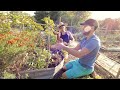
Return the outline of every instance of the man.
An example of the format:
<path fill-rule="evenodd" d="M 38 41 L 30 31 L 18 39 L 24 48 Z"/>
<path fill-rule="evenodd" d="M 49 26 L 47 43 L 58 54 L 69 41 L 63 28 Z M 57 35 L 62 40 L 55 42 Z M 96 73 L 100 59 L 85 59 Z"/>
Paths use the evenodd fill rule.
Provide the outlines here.
<path fill-rule="evenodd" d="M 98 53 L 100 49 L 100 39 L 95 35 L 95 31 L 98 27 L 98 22 L 96 20 L 92 19 L 89 19 L 87 20 L 83 23 L 79 24 L 83 26 L 83 35 L 85 36 L 81 41 L 75 48 L 71 48 L 67 46 L 66 46 L 62 43 L 58 43 L 56 46 L 56 48 L 62 49 L 67 51 L 70 54 L 74 56 L 80 58 L 75 60 L 70 61 L 64 65 L 62 69 L 57 73 L 55 74 L 57 75 L 54 75 L 53 79 L 56 79 L 61 77 L 70 79 L 91 74 L 94 70 L 94 64 Z"/>
<path fill-rule="evenodd" d="M 62 22 L 60 22 L 58 26 L 58 28 L 59 32 L 54 32 L 55 35 L 57 35 L 57 43 L 62 42 L 64 43 L 64 45 L 68 46 L 73 44 L 71 44 L 74 40 L 74 38 L 71 32 L 69 31 L 67 31 L 66 25 Z M 68 62 L 68 54 L 67 52 L 64 56 L 65 63 Z"/>
<path fill-rule="evenodd" d="M 58 36 L 57 37 L 58 42 L 62 42 L 66 45 L 68 45 L 72 42 L 70 41 L 74 41 L 74 38 L 71 32 L 67 31 L 67 29 L 64 23 L 62 22 L 60 22 L 59 26 L 58 24 L 59 33 L 55 32 L 53 33 Z"/>

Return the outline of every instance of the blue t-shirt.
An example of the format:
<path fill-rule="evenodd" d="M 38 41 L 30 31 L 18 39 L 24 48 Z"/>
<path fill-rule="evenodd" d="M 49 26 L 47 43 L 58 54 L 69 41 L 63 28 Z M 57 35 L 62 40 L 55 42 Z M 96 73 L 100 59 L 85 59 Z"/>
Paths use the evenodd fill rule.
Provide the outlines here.
<path fill-rule="evenodd" d="M 94 64 L 96 59 L 96 57 L 100 49 L 101 43 L 100 44 L 100 39 L 94 34 L 92 37 L 87 40 L 87 38 L 86 37 L 82 39 L 80 43 L 80 47 L 81 49 L 85 47 L 86 48 L 90 50 L 90 53 L 82 57 L 81 57 L 79 61 L 81 65 L 87 68 L 94 68 Z"/>

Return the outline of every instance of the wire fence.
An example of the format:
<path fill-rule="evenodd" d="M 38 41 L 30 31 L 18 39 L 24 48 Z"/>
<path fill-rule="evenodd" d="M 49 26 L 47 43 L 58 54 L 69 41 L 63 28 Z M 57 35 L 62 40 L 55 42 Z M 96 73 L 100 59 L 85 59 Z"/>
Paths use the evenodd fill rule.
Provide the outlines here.
<path fill-rule="evenodd" d="M 100 38 L 102 46 L 109 48 L 120 48 L 120 30 L 97 30 L 96 29 L 95 34 Z M 76 41 L 81 41 L 82 37 L 83 37 L 82 32 L 82 30 L 77 30 L 77 32 L 72 35 L 74 36 Z"/>
<path fill-rule="evenodd" d="M 120 48 L 120 30 L 97 30 L 96 33 L 100 39 L 101 40 L 101 44 L 106 47 L 109 48 Z"/>

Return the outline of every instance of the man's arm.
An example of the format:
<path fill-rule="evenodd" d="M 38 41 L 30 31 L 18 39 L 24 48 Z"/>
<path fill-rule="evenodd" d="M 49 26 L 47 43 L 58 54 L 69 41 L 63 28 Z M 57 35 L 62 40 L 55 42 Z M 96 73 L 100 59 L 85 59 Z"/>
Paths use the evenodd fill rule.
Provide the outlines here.
<path fill-rule="evenodd" d="M 63 49 L 65 50 L 70 54 L 76 57 L 81 58 L 83 56 L 88 54 L 89 52 L 90 54 L 90 50 L 86 48 L 82 48 L 80 52 L 79 49 L 80 51 L 80 44 L 78 44 L 75 48 L 71 48 L 67 46 L 66 47 L 63 43 L 59 43 L 54 46 L 52 46 L 52 48 Z"/>
<path fill-rule="evenodd" d="M 60 31 L 57 35 L 57 41 L 59 42 L 63 42 L 62 38 L 60 38 Z"/>
<path fill-rule="evenodd" d="M 70 49 L 79 50 L 80 50 L 80 42 L 76 47 Z"/>
<path fill-rule="evenodd" d="M 70 37 L 73 42 L 75 40 L 72 34 L 70 34 Z"/>
<path fill-rule="evenodd" d="M 77 47 L 74 49 L 72 49 L 66 46 L 64 46 L 63 49 L 65 50 L 70 54 L 76 57 L 80 58 L 90 53 L 90 51 L 86 48 L 81 49 L 81 51 L 78 51 L 77 48 L 79 47 Z"/>
<path fill-rule="evenodd" d="M 86 44 L 84 48 L 81 49 L 81 51 L 78 51 L 74 49 L 70 49 L 69 47 L 63 46 L 63 49 L 67 51 L 68 53 L 72 54 L 72 55 L 77 57 L 80 58 L 88 54 L 95 49 L 98 45 L 99 44 L 98 41 L 94 40 L 92 40 L 87 44 Z"/>
<path fill-rule="evenodd" d="M 75 40 L 71 32 L 68 32 L 70 36 L 71 41 L 74 41 Z"/>

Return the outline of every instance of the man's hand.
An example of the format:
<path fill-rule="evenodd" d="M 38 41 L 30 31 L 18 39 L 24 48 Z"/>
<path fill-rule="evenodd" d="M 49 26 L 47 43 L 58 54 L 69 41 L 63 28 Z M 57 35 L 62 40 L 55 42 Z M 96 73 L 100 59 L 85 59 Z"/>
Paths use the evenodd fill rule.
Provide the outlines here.
<path fill-rule="evenodd" d="M 53 34 L 58 35 L 59 33 L 60 32 L 54 31 L 53 30 Z"/>
<path fill-rule="evenodd" d="M 64 45 L 68 45 L 68 43 L 64 42 L 63 41 Z"/>
<path fill-rule="evenodd" d="M 62 43 L 58 43 L 56 44 L 51 46 L 51 48 L 55 48 L 60 50 L 64 48 L 62 47 L 66 46 Z"/>
<path fill-rule="evenodd" d="M 56 46 L 56 48 L 60 50 L 64 48 L 62 47 L 66 46 L 62 43 L 57 43 Z"/>
<path fill-rule="evenodd" d="M 63 43 L 63 39 L 61 38 L 60 37 L 59 43 Z"/>

